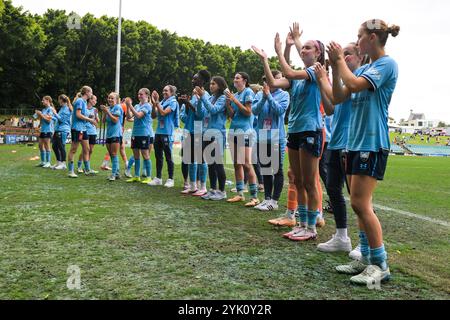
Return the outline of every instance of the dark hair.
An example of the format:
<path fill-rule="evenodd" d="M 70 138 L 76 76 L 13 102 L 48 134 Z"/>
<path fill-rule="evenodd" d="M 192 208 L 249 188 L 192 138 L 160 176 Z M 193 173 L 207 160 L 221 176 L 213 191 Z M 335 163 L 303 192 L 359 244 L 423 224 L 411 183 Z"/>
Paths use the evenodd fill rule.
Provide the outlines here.
<path fill-rule="evenodd" d="M 272 69 L 271 72 L 273 77 L 275 77 L 280 74 L 282 74 L 282 72 L 278 70 L 274 69 Z M 261 79 L 263 81 L 261 82 L 266 82 L 266 77 L 264 74 Z"/>
<path fill-rule="evenodd" d="M 321 41 L 317 40 L 315 41 L 319 44 L 320 50 L 321 52 L 319 58 L 318 56 L 317 62 L 322 63 L 320 64 L 325 65 L 325 47 L 324 45 Z"/>
<path fill-rule="evenodd" d="M 241 75 L 244 80 L 246 80 L 246 87 L 248 88 L 250 85 L 250 79 L 249 75 L 245 72 L 237 72 L 237 74 Z"/>
<path fill-rule="evenodd" d="M 378 19 L 373 19 L 365 22 L 362 25 L 366 33 L 371 34 L 376 34 L 379 40 L 381 46 L 384 47 L 386 44 L 389 34 L 390 34 L 394 37 L 395 37 L 399 34 L 400 28 L 399 26 L 395 25 L 388 26 L 387 23 L 382 20 Z"/>
<path fill-rule="evenodd" d="M 219 76 L 215 76 L 213 77 L 212 77 L 211 81 L 213 81 L 218 85 L 219 89 L 217 93 L 215 95 L 215 100 L 217 100 L 220 96 L 224 94 L 224 90 L 229 87 L 226 81 L 223 77 Z"/>
<path fill-rule="evenodd" d="M 211 75 L 209 71 L 205 70 L 201 70 L 197 73 L 198 75 L 201 79 L 202 79 L 205 84 L 209 82 L 211 78 Z"/>

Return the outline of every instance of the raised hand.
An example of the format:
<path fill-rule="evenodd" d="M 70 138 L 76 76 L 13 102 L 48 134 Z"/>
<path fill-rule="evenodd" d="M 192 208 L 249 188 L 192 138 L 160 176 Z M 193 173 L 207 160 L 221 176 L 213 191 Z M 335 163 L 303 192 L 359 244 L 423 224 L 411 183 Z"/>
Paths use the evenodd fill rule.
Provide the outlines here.
<path fill-rule="evenodd" d="M 317 79 L 317 80 L 321 80 L 325 78 L 327 78 L 327 72 L 325 68 L 321 63 L 317 62 L 314 65 L 314 69 Z"/>
<path fill-rule="evenodd" d="M 295 42 L 291 32 L 290 31 L 287 35 L 286 40 L 286 46 L 291 46 L 295 44 Z"/>
<path fill-rule="evenodd" d="M 197 96 L 201 97 L 205 94 L 205 90 L 198 86 L 196 86 L 194 90 L 194 92 Z"/>
<path fill-rule="evenodd" d="M 282 54 L 282 44 L 281 42 L 279 33 L 277 33 L 274 40 L 274 46 L 275 50 L 278 55 Z"/>
<path fill-rule="evenodd" d="M 290 30 L 290 34 L 292 35 L 292 39 L 295 41 L 300 39 L 301 35 L 303 34 L 303 30 L 300 27 L 299 23 L 297 22 L 295 22 Z"/>
<path fill-rule="evenodd" d="M 342 47 L 337 43 L 333 41 L 327 46 L 327 51 L 330 62 L 333 65 L 337 63 L 340 59 L 344 59 L 344 55 Z"/>
<path fill-rule="evenodd" d="M 262 60 L 268 59 L 267 53 L 265 53 L 265 51 L 254 46 L 251 47 L 252 49 L 261 59 Z"/>
<path fill-rule="evenodd" d="M 160 103 L 159 102 L 159 95 L 157 91 L 153 91 L 151 97 L 153 105 L 154 104 Z"/>

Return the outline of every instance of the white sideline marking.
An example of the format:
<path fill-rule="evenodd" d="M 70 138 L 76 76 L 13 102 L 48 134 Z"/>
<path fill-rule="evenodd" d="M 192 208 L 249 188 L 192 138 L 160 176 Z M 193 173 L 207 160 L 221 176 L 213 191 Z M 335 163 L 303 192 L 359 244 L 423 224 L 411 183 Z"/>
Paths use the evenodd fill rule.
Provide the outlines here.
<path fill-rule="evenodd" d="M 443 226 L 448 227 L 450 227 L 450 223 L 446 221 L 441 220 L 432 218 L 425 216 L 409 212 L 380 205 L 376 204 L 373 204 L 374 208 L 376 209 L 380 209 L 380 210 L 393 212 L 412 218 L 429 222 Z M 229 171 L 234 173 L 234 169 L 229 168 L 225 167 L 225 170 Z M 350 201 L 349 197 L 345 197 L 346 201 Z M 325 191 L 324 194 L 326 194 Z"/>

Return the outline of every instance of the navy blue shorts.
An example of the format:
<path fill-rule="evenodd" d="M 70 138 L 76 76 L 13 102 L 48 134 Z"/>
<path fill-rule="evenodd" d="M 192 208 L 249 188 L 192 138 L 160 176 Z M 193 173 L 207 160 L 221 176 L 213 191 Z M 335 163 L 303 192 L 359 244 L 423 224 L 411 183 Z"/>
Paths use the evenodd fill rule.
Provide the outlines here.
<path fill-rule="evenodd" d="M 346 175 L 358 175 L 369 176 L 381 181 L 384 177 L 387 165 L 387 160 L 389 155 L 389 151 L 381 149 L 379 152 L 368 152 L 348 151 L 346 159 Z"/>
<path fill-rule="evenodd" d="M 52 138 L 53 134 L 51 132 L 47 132 L 45 133 L 41 132 L 39 138 L 44 139 L 48 139 Z"/>
<path fill-rule="evenodd" d="M 74 142 L 80 142 L 83 140 L 89 140 L 89 139 L 88 135 L 86 131 L 83 131 L 71 130 L 71 141 Z"/>
<path fill-rule="evenodd" d="M 122 137 L 115 137 L 111 138 L 107 138 L 106 140 L 106 144 L 108 144 L 117 143 L 122 144 Z"/>
<path fill-rule="evenodd" d="M 97 135 L 88 135 L 89 144 L 92 145 L 96 145 L 96 141 Z"/>
<path fill-rule="evenodd" d="M 315 157 L 320 158 L 322 153 L 323 137 L 323 130 L 318 130 L 316 131 L 309 131 L 297 133 L 292 133 L 288 134 L 288 142 L 287 144 L 288 148 L 293 150 L 298 151 L 302 149 L 305 150 Z"/>
<path fill-rule="evenodd" d="M 154 137 L 137 136 L 131 138 L 131 149 L 134 149 L 145 150 L 149 149 L 150 145 L 154 143 L 153 138 Z"/>
<path fill-rule="evenodd" d="M 250 134 L 248 134 L 243 135 L 230 135 L 231 144 L 232 143 L 234 148 L 241 147 L 247 147 L 245 148 L 252 147 L 253 145 L 253 140 L 251 135 Z"/>

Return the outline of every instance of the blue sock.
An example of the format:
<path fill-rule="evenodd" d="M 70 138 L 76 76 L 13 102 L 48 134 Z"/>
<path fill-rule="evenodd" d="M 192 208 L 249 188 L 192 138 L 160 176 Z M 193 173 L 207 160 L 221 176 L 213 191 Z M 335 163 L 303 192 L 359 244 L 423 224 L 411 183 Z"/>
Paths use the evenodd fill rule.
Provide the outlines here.
<path fill-rule="evenodd" d="M 198 165 L 199 169 L 199 178 L 201 183 L 206 184 L 208 171 L 208 167 L 206 163 L 203 163 Z"/>
<path fill-rule="evenodd" d="M 307 206 L 305 205 L 299 204 L 298 207 L 298 209 L 300 221 L 301 226 L 307 226 L 308 219 L 308 215 Z"/>
<path fill-rule="evenodd" d="M 119 173 L 119 160 L 117 155 L 112 157 L 111 156 L 112 168 L 112 175 L 115 176 Z"/>
<path fill-rule="evenodd" d="M 77 167 L 79 170 L 82 166 L 82 161 L 78 161 L 77 163 Z"/>
<path fill-rule="evenodd" d="M 148 160 L 144 160 L 144 167 L 147 177 L 147 178 L 151 178 L 151 172 L 152 164 L 151 166 L 151 161 L 150 159 Z"/>
<path fill-rule="evenodd" d="M 89 161 L 84 161 L 84 167 L 86 172 L 89 172 L 91 170 L 90 167 L 90 161 L 88 160 Z"/>
<path fill-rule="evenodd" d="M 141 160 L 139 159 L 134 159 L 133 157 L 133 159 L 135 162 L 135 177 L 140 177 L 141 165 Z M 131 157 L 129 161 L 130 163 L 131 159 Z"/>
<path fill-rule="evenodd" d="M 237 181 L 236 183 L 236 187 L 238 194 L 242 196 L 243 195 L 244 185 L 244 181 Z"/>
<path fill-rule="evenodd" d="M 187 165 L 189 166 L 189 179 L 191 183 L 195 183 L 197 180 L 197 164 L 195 163 Z"/>
<path fill-rule="evenodd" d="M 74 162 L 72 161 L 70 161 L 68 165 L 68 171 L 70 172 L 74 172 Z"/>
<path fill-rule="evenodd" d="M 359 231 L 360 244 L 362 257 L 362 262 L 368 264 L 370 263 L 370 250 L 368 240 L 366 235 L 364 231 Z"/>
<path fill-rule="evenodd" d="M 46 161 L 46 155 L 45 151 L 40 151 L 40 155 L 41 163 L 45 163 Z"/>
<path fill-rule="evenodd" d="M 249 190 L 252 198 L 255 199 L 257 198 L 258 188 L 257 184 L 249 184 Z"/>
<path fill-rule="evenodd" d="M 383 271 L 387 270 L 388 266 L 387 265 L 387 253 L 386 253 L 384 245 L 383 244 L 380 248 L 372 249 L 370 249 L 370 264 L 373 265 L 379 266 Z"/>
<path fill-rule="evenodd" d="M 46 151 L 46 162 L 49 163 L 50 163 L 51 159 L 51 152 L 50 151 Z"/>
<path fill-rule="evenodd" d="M 314 211 L 312 210 L 307 210 L 307 219 L 308 227 L 315 230 L 316 226 L 317 218 L 320 213 L 319 210 Z"/>
<path fill-rule="evenodd" d="M 134 156 L 131 156 L 128 161 L 128 164 L 127 169 L 130 170 L 131 170 L 132 166 L 134 165 L 136 160 L 135 160 Z"/>

